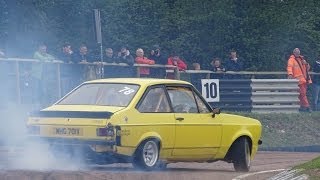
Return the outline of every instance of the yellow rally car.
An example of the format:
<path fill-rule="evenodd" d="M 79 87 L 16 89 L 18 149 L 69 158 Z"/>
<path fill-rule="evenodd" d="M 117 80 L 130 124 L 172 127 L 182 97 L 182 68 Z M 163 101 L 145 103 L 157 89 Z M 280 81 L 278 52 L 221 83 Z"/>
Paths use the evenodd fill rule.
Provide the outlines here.
<path fill-rule="evenodd" d="M 166 167 L 167 163 L 180 162 L 211 162 L 222 160 L 233 163 L 236 171 L 249 171 L 250 163 L 257 151 L 261 135 L 261 123 L 257 120 L 240 116 L 220 113 L 220 109 L 213 109 L 190 83 L 184 81 L 160 79 L 129 79 L 103 79 L 86 82 L 82 84 L 53 105 L 38 112 L 32 113 L 27 122 L 29 138 L 48 143 L 52 149 L 53 153 L 63 152 L 75 155 L 81 152 L 84 159 L 97 164 L 131 162 L 136 167 L 148 170 Z"/>

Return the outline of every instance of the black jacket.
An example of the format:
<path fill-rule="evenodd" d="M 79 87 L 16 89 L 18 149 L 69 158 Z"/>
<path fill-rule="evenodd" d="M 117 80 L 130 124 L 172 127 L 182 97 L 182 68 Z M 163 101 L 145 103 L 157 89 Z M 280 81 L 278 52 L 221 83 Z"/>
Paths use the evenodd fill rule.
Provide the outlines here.
<path fill-rule="evenodd" d="M 313 67 L 313 72 L 318 73 L 320 73 L 320 60 L 318 60 L 314 62 Z M 320 75 L 313 75 L 313 76 L 312 80 L 314 84 L 316 84 L 320 85 Z"/>
<path fill-rule="evenodd" d="M 166 68 L 150 68 L 150 76 L 154 78 L 165 78 L 166 74 Z M 167 64 L 167 57 L 165 55 L 161 54 L 159 55 L 161 56 L 152 55 L 148 58 L 154 60 L 156 64 L 165 65 Z"/>

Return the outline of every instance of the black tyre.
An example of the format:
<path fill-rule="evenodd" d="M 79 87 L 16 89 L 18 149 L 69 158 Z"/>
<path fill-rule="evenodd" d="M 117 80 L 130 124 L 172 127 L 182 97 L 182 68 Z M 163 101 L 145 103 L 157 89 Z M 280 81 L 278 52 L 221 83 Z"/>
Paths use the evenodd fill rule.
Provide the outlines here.
<path fill-rule="evenodd" d="M 138 148 L 133 159 L 133 166 L 140 169 L 147 170 L 153 170 L 158 168 L 159 164 L 159 143 L 157 140 L 153 139 L 147 139 L 149 140 L 145 140 Z"/>
<path fill-rule="evenodd" d="M 248 172 L 250 168 L 251 162 L 251 152 L 249 143 L 247 138 L 240 138 L 235 142 L 233 152 L 233 163 L 235 171 L 242 172 Z"/>

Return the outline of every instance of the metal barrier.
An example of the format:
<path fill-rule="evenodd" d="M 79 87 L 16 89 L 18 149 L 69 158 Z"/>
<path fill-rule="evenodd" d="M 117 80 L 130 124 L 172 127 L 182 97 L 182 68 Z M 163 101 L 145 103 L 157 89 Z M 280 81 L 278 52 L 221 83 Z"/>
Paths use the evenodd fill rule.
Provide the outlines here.
<path fill-rule="evenodd" d="M 299 107 L 298 90 L 298 81 L 294 79 L 248 79 L 244 80 L 220 80 L 220 102 L 215 104 L 222 108 L 226 110 L 233 111 L 239 111 L 262 112 L 298 112 Z"/>
<path fill-rule="evenodd" d="M 176 66 L 168 65 L 158 65 L 135 64 L 133 66 L 123 63 L 107 63 L 103 62 L 91 63 L 67 64 L 62 62 L 63 61 L 56 60 L 52 62 L 41 62 L 35 59 L 5 58 L 0 58 L 0 80 L 3 86 L 0 92 L 3 96 L 0 100 L 0 106 L 2 102 L 13 102 L 19 104 L 34 104 L 35 101 L 41 101 L 34 99 L 44 97 L 50 100 L 44 104 L 51 104 L 82 82 L 99 78 L 132 77 L 140 77 L 140 67 L 157 68 L 163 68 L 164 70 L 168 68 L 173 69 L 174 77 L 179 80 L 180 76 Z M 34 67 L 41 69 L 41 77 L 35 78 L 33 70 Z M 41 92 L 45 92 L 45 94 L 38 94 Z M 104 66 L 104 71 L 100 68 Z"/>
<path fill-rule="evenodd" d="M 124 73 L 123 77 L 140 77 L 140 67 L 159 68 L 165 68 L 167 73 L 174 73 L 175 79 L 181 79 L 189 81 L 195 85 L 201 91 L 201 79 L 208 79 L 216 75 L 236 75 L 242 79 L 220 79 L 220 95 L 221 102 L 212 104 L 214 106 L 222 107 L 223 109 L 233 111 L 273 112 L 294 112 L 298 110 L 299 106 L 297 81 L 286 79 L 286 72 L 231 72 L 229 71 L 222 74 L 206 70 L 194 70 L 178 71 L 177 66 L 165 65 L 156 65 L 134 64 L 132 67 L 126 64 L 106 63 L 94 63 L 72 64 L 66 64 L 61 61 L 39 63 L 37 59 L 0 58 L 0 80 L 2 84 L 0 104 L 7 101 L 14 102 L 18 104 L 32 104 L 33 100 L 28 100 L 35 94 L 39 96 L 32 88 L 33 79 L 30 79 L 30 66 L 37 64 L 43 65 L 44 78 L 41 84 L 45 89 L 46 94 L 40 95 L 51 99 L 46 105 L 51 104 L 75 86 L 88 79 L 83 78 L 85 68 L 89 72 L 91 66 L 91 73 L 95 73 L 95 77 L 90 79 L 101 78 L 99 67 L 103 66 L 112 78 L 113 72 Z M 127 73 L 129 68 L 133 68 L 134 73 L 129 76 Z M 65 87 L 67 85 L 71 87 Z"/>

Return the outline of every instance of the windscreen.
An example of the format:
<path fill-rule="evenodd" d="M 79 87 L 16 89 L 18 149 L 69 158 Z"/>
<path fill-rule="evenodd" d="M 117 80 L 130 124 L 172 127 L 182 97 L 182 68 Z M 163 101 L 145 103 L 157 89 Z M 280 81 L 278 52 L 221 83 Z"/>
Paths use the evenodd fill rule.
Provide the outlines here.
<path fill-rule="evenodd" d="M 58 104 L 63 105 L 91 105 L 112 106 L 116 106 L 125 107 L 129 104 L 139 88 L 138 85 L 114 83 L 102 83 L 100 84 L 95 83 L 91 84 L 85 84 L 81 86 L 61 100 Z"/>

